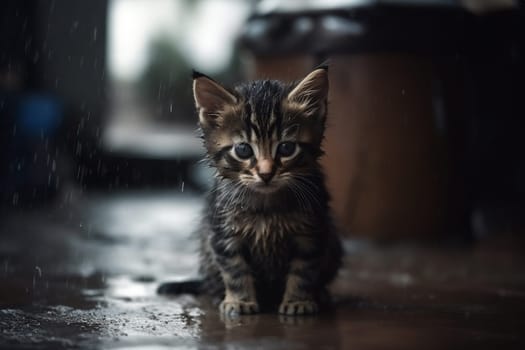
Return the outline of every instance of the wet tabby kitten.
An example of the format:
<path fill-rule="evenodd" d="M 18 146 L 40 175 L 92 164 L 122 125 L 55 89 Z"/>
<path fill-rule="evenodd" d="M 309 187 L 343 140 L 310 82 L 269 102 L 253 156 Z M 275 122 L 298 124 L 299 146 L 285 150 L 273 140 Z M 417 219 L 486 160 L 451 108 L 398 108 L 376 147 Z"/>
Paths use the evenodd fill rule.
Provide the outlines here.
<path fill-rule="evenodd" d="M 220 311 L 225 314 L 245 314 L 277 308 L 279 313 L 290 315 L 309 314 L 317 311 L 320 296 L 324 294 L 326 285 L 335 277 L 341 258 L 341 246 L 333 226 L 328 204 L 329 199 L 319 162 L 327 109 L 328 80 L 326 67 L 319 67 L 298 83 L 290 84 L 269 80 L 249 82 L 230 91 L 206 76 L 195 72 L 193 88 L 200 126 L 210 165 L 216 169 L 215 184 L 208 197 L 206 210 L 199 233 L 201 242 L 201 260 L 200 271 L 204 278 L 203 290 L 221 298 Z"/>

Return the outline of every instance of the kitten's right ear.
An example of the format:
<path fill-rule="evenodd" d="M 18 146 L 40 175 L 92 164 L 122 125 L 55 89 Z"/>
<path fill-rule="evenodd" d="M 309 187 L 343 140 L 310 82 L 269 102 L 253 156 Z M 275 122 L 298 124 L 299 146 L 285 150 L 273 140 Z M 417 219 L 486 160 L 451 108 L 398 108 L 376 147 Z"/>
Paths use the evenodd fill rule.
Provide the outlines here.
<path fill-rule="evenodd" d="M 193 71 L 193 90 L 195 102 L 199 115 L 199 122 L 202 128 L 209 126 L 213 127 L 219 125 L 221 121 L 221 112 L 223 112 L 226 106 L 235 104 L 237 102 L 237 98 L 218 83 L 205 75 L 195 71 Z"/>
<path fill-rule="evenodd" d="M 293 90 L 289 93 L 287 98 L 289 102 L 294 104 L 303 110 L 305 116 L 317 114 L 324 118 L 326 111 L 326 101 L 328 93 L 328 66 L 323 65 L 316 68 L 297 84 Z"/>

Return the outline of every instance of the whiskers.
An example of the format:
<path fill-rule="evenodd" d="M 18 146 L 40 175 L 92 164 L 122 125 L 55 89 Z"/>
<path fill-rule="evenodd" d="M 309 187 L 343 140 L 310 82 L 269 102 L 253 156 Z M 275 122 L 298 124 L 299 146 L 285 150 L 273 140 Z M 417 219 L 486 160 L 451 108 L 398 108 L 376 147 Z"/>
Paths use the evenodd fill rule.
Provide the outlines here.
<path fill-rule="evenodd" d="M 215 208 L 214 209 L 214 215 L 218 215 L 222 217 L 230 215 L 236 211 L 270 210 L 271 211 L 285 209 L 290 209 L 294 204 L 298 206 L 304 211 L 315 212 L 326 206 L 326 194 L 323 185 L 321 175 L 312 174 L 306 175 L 286 172 L 277 176 L 270 185 L 266 191 L 266 186 L 261 186 L 253 176 L 245 175 L 240 175 L 239 179 L 232 180 L 223 178 L 218 180 L 211 193 L 214 197 Z"/>
<path fill-rule="evenodd" d="M 211 195 L 215 196 L 215 201 L 214 216 L 222 216 L 226 215 L 235 207 L 240 207 L 242 208 L 248 197 L 249 193 L 248 187 L 239 181 L 221 179 L 211 191 Z"/>
<path fill-rule="evenodd" d="M 313 211 L 317 208 L 323 206 L 324 200 L 320 199 L 321 193 L 321 186 L 317 183 L 312 178 L 312 176 L 307 176 L 299 174 L 287 173 L 280 176 L 286 181 L 286 185 L 290 191 L 295 197 L 301 208 L 306 211 Z"/>

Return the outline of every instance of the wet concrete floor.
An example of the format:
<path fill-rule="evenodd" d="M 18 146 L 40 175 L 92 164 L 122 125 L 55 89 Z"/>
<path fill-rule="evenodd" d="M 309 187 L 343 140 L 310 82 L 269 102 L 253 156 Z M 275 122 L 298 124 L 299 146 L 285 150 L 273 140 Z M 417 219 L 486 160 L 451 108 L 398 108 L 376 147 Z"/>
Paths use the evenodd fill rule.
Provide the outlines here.
<path fill-rule="evenodd" d="M 73 190 L 46 209 L 4 212 L 0 218 L 0 349 L 11 349 L 285 349 L 406 349 L 525 348 L 525 259 L 520 241 L 503 236 L 467 246 L 401 244 L 382 246 L 361 241 L 347 240 L 345 266 L 332 288 L 334 307 L 312 317 L 284 317 L 269 313 L 223 320 L 207 298 L 189 296 L 165 297 L 155 294 L 156 287 L 164 281 L 187 278 L 196 275 L 196 243 L 189 238 L 197 220 L 202 203 L 198 196 L 187 193 L 123 193 L 112 195 L 83 195 Z"/>

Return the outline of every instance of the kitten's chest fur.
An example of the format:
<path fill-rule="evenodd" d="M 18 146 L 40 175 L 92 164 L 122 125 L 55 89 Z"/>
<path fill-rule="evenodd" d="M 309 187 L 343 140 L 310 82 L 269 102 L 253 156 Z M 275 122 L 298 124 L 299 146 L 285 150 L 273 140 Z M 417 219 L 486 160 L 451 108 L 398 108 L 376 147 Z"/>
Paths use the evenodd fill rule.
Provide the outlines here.
<path fill-rule="evenodd" d="M 266 276 L 270 278 L 278 275 L 286 271 L 293 252 L 293 241 L 294 235 L 303 233 L 310 228 L 305 216 L 298 213 L 238 212 L 225 218 L 225 226 L 232 230 L 241 244 L 244 257 L 250 265 L 257 275 Z"/>
<path fill-rule="evenodd" d="M 226 217 L 225 222 L 226 227 L 232 230 L 241 239 L 254 244 L 259 249 L 268 250 L 275 249 L 275 244 L 289 239 L 291 235 L 303 232 L 308 229 L 308 225 L 305 215 L 301 215 L 297 213 L 289 213 L 247 212 L 238 212 Z"/>

